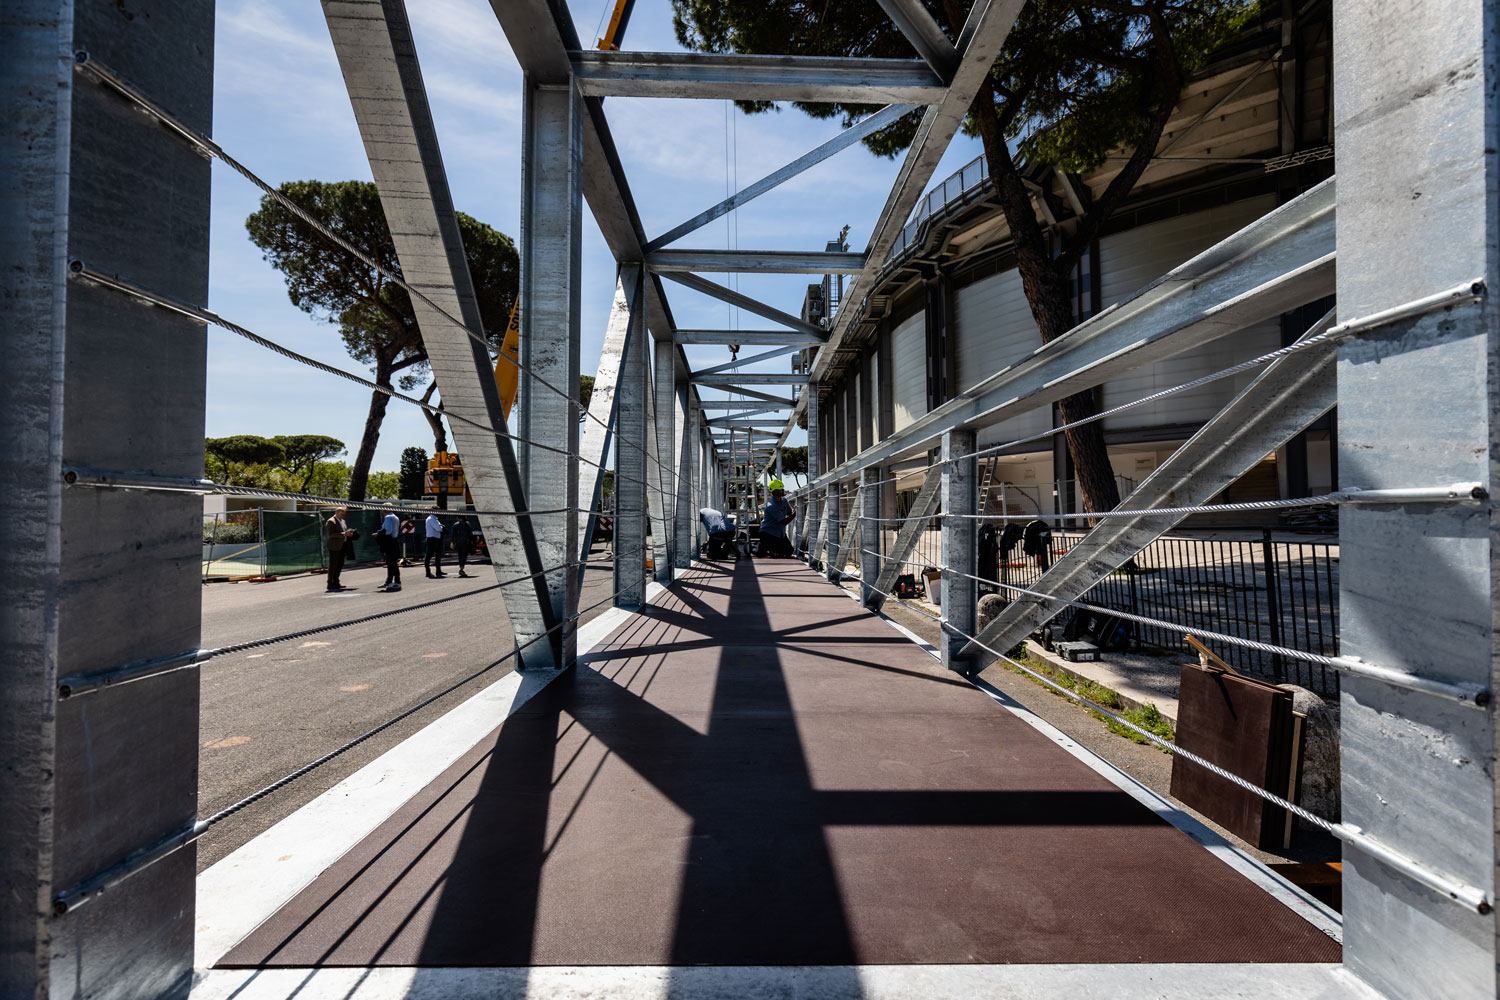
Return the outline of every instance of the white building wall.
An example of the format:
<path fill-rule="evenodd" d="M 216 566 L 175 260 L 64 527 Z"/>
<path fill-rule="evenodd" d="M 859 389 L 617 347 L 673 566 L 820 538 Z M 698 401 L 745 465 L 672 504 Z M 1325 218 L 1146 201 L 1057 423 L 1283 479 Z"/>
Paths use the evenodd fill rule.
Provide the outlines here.
<path fill-rule="evenodd" d="M 1018 271 L 1012 270 L 980 280 L 958 290 L 955 296 L 955 322 L 957 331 L 954 362 L 957 392 L 966 390 L 994 374 L 1021 361 L 1041 346 L 1040 336 L 1026 300 Z M 977 444 L 982 447 L 1000 444 L 1045 431 L 1051 426 L 1051 406 L 1042 406 L 1020 416 L 983 429 L 978 433 Z M 1044 450 L 1050 446 L 1043 441 L 1033 447 Z"/>
<path fill-rule="evenodd" d="M 1154 223 L 1100 239 L 1101 307 L 1124 300 L 1175 266 L 1179 265 L 1275 208 L 1275 196 L 1266 195 Z M 1270 320 L 1155 365 L 1145 366 L 1104 386 L 1103 404 L 1106 409 L 1191 380 L 1281 346 L 1280 323 Z M 1206 421 L 1255 376 L 1249 372 L 1136 408 L 1104 421 L 1107 430 L 1168 424 L 1188 424 Z"/>
<path fill-rule="evenodd" d="M 927 413 L 925 313 L 919 311 L 892 330 L 891 341 L 892 357 L 894 430 L 899 431 Z"/>

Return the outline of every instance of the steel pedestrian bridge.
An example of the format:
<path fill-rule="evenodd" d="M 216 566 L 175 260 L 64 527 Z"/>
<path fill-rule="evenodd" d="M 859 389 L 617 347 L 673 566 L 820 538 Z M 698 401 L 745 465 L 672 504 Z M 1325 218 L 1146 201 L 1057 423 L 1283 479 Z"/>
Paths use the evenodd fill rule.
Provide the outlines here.
<path fill-rule="evenodd" d="M 202 480 L 205 331 L 210 326 L 408 405 L 435 407 L 304 355 L 208 309 L 209 158 L 302 211 L 211 137 L 213 8 L 172 0 L 139 17 L 106 0 L 24 0 L 0 22 L 8 122 L 0 166 L 14 181 L 0 235 L 9 392 L 0 413 L 0 485 L 15 515 L 0 521 L 2 994 L 59 997 L 603 997 L 1342 996 L 1497 996 L 1495 610 L 1500 554 L 1491 492 L 1500 412 L 1500 327 L 1488 293 L 1500 279 L 1499 30 L 1491 4 L 1444 0 L 1399 10 L 1334 0 L 1336 174 L 1120 302 L 837 465 L 819 461 L 819 387 L 1023 6 L 1020 0 L 978 0 L 950 39 L 918 0 L 878 0 L 920 57 L 906 60 L 583 51 L 561 0 L 494 0 L 492 8 L 524 73 L 519 390 L 514 421 L 503 413 L 405 6 L 400 0 L 324 0 L 322 7 L 400 260 L 400 274 L 343 245 L 408 291 L 490 549 L 510 628 L 489 688 L 196 879 L 193 844 L 216 823 L 377 735 L 426 701 L 215 815 L 197 814 L 199 665 L 227 651 L 201 648 L 198 507 L 203 493 L 277 494 Z M 1044 619 L 1084 600 L 1088 589 L 1336 405 L 1341 484 L 1321 501 L 1341 504 L 1340 655 L 1315 658 L 1341 677 L 1342 815 L 1319 816 L 1258 790 L 1344 843 L 1344 915 L 1324 911 L 986 685 L 984 671 Z M 977 617 L 978 430 L 1331 296 L 1338 306 L 1291 345 L 1205 377 L 1253 376 L 1241 391 L 1046 574 L 981 631 Z M 663 234 L 644 232 L 608 128 L 606 97 L 744 97 L 869 103 L 885 110 Z M 914 108 L 921 120 L 865 248 L 814 253 L 668 246 Z M 797 498 L 800 562 L 700 563 L 697 508 L 724 498 L 733 462 L 715 432 L 760 412 L 787 418 L 750 464 L 765 467 L 801 419 L 808 427 L 810 486 Z M 940 642 L 925 650 L 877 616 L 920 533 L 936 521 L 942 530 Z M 586 202 L 619 268 L 592 400 L 579 403 L 581 219 Z M 713 284 L 705 272 L 853 274 L 826 326 Z M 817 349 L 805 373 L 736 372 L 766 354 L 693 372 L 681 345 L 725 342 Z M 616 547 L 607 613 L 582 603 L 582 580 L 606 471 L 614 473 Z M 781 328 L 761 331 L 679 330 L 667 302 L 669 286 L 713 294 Z M 893 464 L 927 461 L 915 502 L 884 547 L 879 495 Z M 858 566 L 856 600 L 832 584 Z"/>

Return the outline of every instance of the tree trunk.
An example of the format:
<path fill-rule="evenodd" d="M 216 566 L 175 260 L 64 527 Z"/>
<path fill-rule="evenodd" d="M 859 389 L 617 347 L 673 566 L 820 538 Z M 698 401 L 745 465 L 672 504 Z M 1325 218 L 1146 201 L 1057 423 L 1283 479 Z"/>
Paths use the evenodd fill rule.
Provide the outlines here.
<path fill-rule="evenodd" d="M 358 502 L 366 499 L 368 476 L 378 442 L 381 424 L 389 402 L 390 395 L 377 391 L 372 393 L 372 399 L 358 453 L 351 471 L 348 494 L 349 500 Z M 377 384 L 391 389 L 392 363 L 382 355 L 377 354 L 375 378 Z"/>
<path fill-rule="evenodd" d="M 447 441 L 445 427 L 442 420 L 441 414 L 424 409 L 423 413 L 433 433 L 435 454 L 447 452 Z M 434 377 L 421 398 L 424 404 L 430 404 L 437 386 Z"/>
<path fill-rule="evenodd" d="M 995 108 L 993 90 L 987 85 L 981 88 L 972 109 L 1001 206 L 1014 239 L 1018 266 L 1024 290 L 1044 344 L 1072 329 L 1074 317 L 1069 295 L 1070 264 L 1051 255 L 1048 237 L 1038 222 L 1027 191 L 1007 147 Z M 1104 441 L 1101 423 L 1097 422 L 1064 432 L 1085 509 L 1090 512 L 1114 509 L 1120 499 Z M 1058 405 L 1065 422 L 1072 422 L 1098 413 L 1094 392 L 1088 391 L 1065 398 Z"/>

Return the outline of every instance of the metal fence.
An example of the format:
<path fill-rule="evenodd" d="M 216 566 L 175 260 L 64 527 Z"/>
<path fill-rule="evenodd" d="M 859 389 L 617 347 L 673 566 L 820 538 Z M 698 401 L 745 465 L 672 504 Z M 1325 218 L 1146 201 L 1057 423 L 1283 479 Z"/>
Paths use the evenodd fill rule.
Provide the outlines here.
<path fill-rule="evenodd" d="M 1271 529 L 1262 529 L 1259 538 L 1164 537 L 1149 545 L 1133 562 L 1105 578 L 1085 594 L 1083 601 L 1178 624 L 1331 656 L 1339 654 L 1338 603 L 1339 550 L 1336 542 L 1276 539 Z M 1338 693 L 1338 675 L 1321 666 L 1199 637 L 1238 669 L 1281 682 L 1294 683 L 1326 696 Z M 1131 625 L 1131 648 L 1143 652 L 1181 651 L 1191 654 L 1181 634 L 1157 626 Z M 1020 586 L 1032 586 L 1044 572 L 1037 560 L 1014 551 L 996 567 L 999 581 Z M 1055 532 L 1052 537 L 1053 558 L 1061 556 L 1083 537 L 1083 533 Z M 1064 625 L 1075 612 L 1070 608 L 1054 620 L 1054 628 Z"/>

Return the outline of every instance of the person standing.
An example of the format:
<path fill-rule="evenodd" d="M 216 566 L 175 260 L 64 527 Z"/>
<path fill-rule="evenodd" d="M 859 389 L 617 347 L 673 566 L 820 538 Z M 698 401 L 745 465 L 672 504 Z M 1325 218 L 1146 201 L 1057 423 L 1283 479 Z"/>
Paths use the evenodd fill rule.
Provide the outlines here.
<path fill-rule="evenodd" d="M 772 497 L 765 507 L 760 529 L 760 540 L 759 553 L 764 556 L 776 557 L 791 556 L 792 550 L 786 535 L 786 526 L 795 519 L 795 511 L 791 504 L 785 500 L 784 483 L 779 479 L 770 480 L 769 487 Z"/>
<path fill-rule="evenodd" d="M 340 576 L 345 561 L 347 549 L 352 541 L 355 531 L 349 529 L 345 520 L 346 508 L 340 507 L 334 510 L 332 515 L 325 523 L 325 528 L 329 561 L 326 584 L 328 593 L 352 589 L 341 585 Z"/>
<path fill-rule="evenodd" d="M 435 510 L 426 518 L 426 553 L 424 561 L 424 569 L 428 578 L 437 578 L 447 576 L 441 569 L 443 525 Z"/>
<path fill-rule="evenodd" d="M 465 572 L 467 559 L 473 544 L 473 527 L 467 516 L 462 516 L 452 525 L 452 541 L 458 562 L 459 570 L 458 576 L 462 578 L 469 575 Z"/>
<path fill-rule="evenodd" d="M 395 592 L 401 589 L 399 566 L 400 556 L 400 521 L 394 510 L 387 510 L 382 522 L 381 544 L 386 563 L 387 575 L 385 583 L 378 589 L 384 592 Z"/>

